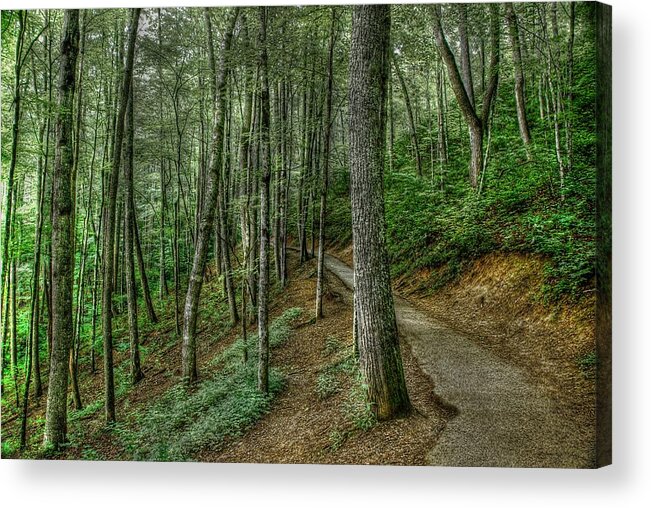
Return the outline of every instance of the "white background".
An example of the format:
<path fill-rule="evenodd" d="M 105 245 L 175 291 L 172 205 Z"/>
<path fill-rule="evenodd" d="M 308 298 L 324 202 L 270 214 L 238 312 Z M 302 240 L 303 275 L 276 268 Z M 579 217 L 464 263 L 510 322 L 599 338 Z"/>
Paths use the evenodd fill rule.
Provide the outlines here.
<path fill-rule="evenodd" d="M 560 507 L 651 506 L 651 488 L 644 483 L 650 481 L 649 406 L 650 400 L 646 372 L 651 361 L 651 336 L 647 319 L 651 312 L 649 265 L 651 162 L 650 110 L 649 103 L 651 80 L 649 73 L 651 43 L 650 4 L 647 0 L 613 0 L 614 132 L 613 185 L 614 199 L 614 324 L 613 337 L 614 393 L 614 465 L 600 470 L 538 470 L 369 467 L 347 466 L 283 466 L 251 465 L 0 461 L 0 505 L 5 506 L 100 506 L 184 507 L 223 506 L 308 507 L 365 506 L 439 506 Z M 153 7 L 169 5 L 225 5 L 205 0 L 58 1 L 4 0 L 1 8 L 82 7 Z"/>

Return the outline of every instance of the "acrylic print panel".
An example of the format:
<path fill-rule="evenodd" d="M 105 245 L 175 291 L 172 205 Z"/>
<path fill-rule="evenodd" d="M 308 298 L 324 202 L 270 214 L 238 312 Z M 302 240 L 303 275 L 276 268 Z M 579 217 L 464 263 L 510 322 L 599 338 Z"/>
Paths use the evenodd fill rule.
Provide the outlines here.
<path fill-rule="evenodd" d="M 610 464 L 611 148 L 610 7 L 594 2 L 556 3 L 317 6 L 2 11 L 2 374 L 2 454 L 3 458 L 588 468 Z"/>

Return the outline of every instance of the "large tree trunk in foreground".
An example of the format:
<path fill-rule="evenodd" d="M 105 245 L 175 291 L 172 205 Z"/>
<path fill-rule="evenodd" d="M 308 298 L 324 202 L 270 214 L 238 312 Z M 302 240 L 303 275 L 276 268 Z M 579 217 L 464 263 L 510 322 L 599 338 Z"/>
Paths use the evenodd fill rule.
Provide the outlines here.
<path fill-rule="evenodd" d="M 182 375 L 186 383 L 194 383 L 197 379 L 196 328 L 200 297 L 208 251 L 214 229 L 214 220 L 218 197 L 219 179 L 223 160 L 224 136 L 224 123 L 226 104 L 227 58 L 239 9 L 235 8 L 232 13 L 221 46 L 219 68 L 211 77 L 216 82 L 216 101 L 214 106 L 212 143 L 209 163 L 208 186 L 204 199 L 204 205 L 201 214 L 200 224 L 196 238 L 194 258 L 185 301 L 182 340 Z M 209 47 L 213 45 L 212 40 L 212 30 L 210 22 L 210 11 L 206 8 L 205 13 L 206 24 L 209 35 Z M 210 49 L 211 55 L 214 50 Z"/>
<path fill-rule="evenodd" d="M 351 195 L 355 290 L 354 308 L 355 340 L 358 345 L 360 365 L 367 388 L 368 399 L 379 419 L 387 419 L 407 414 L 411 407 L 405 383 L 391 286 L 385 234 L 383 174 L 385 143 L 387 83 L 390 59 L 390 5 L 360 5 L 354 7 L 350 59 L 350 86 L 349 90 Z"/>
<path fill-rule="evenodd" d="M 258 370 L 258 389 L 265 394 L 269 392 L 269 340 L 268 317 L 269 261 L 269 214 L 270 208 L 269 204 L 271 167 L 270 146 L 270 107 L 267 64 L 266 27 L 268 12 L 266 7 L 260 7 L 259 49 L 259 67 L 261 82 L 261 116 L 260 131 L 262 179 L 260 190 L 260 250 L 259 265 L 258 298 L 259 361 Z"/>
<path fill-rule="evenodd" d="M 74 266 L 75 261 L 73 246 L 74 224 L 73 187 L 72 175 L 73 167 L 72 119 L 76 61 L 79 47 L 79 10 L 65 10 L 58 85 L 59 89 L 58 108 L 56 127 L 56 150 L 54 170 L 52 232 L 52 259 L 53 271 L 52 304 L 53 338 L 49 377 L 45 430 L 45 445 L 57 448 L 66 441 L 67 419 L 68 357 L 73 335 L 73 318 L 72 305 Z"/>
<path fill-rule="evenodd" d="M 112 314 L 112 307 L 114 275 L 115 266 L 113 256 L 115 245 L 115 232 L 118 183 L 122 144 L 124 133 L 124 122 L 132 80 L 134 56 L 140 13 L 140 9 L 134 9 L 132 13 L 124 72 L 122 80 L 122 87 L 116 125 L 112 164 L 103 223 L 103 280 L 102 303 L 102 328 L 104 352 L 105 417 L 107 422 L 115 422 L 115 404 L 113 358 Z"/>

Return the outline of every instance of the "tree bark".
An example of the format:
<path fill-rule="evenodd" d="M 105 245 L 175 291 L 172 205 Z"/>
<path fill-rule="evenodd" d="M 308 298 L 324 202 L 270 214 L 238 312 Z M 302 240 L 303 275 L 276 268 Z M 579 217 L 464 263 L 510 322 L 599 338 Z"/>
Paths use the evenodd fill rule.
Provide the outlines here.
<path fill-rule="evenodd" d="M 471 155 L 470 168 L 470 183 L 473 188 L 477 188 L 478 182 L 478 177 L 481 171 L 483 163 L 483 154 L 482 150 L 483 138 L 483 128 L 481 119 L 475 111 L 473 103 L 468 94 L 452 52 L 445 37 L 441 24 L 441 10 L 440 6 L 436 5 L 432 7 L 434 37 L 441 56 L 447 68 L 451 86 L 465 120 L 468 125 L 470 132 Z"/>
<path fill-rule="evenodd" d="M 491 19 L 491 43 L 492 49 L 491 62 L 489 70 L 489 83 L 485 91 L 482 106 L 482 111 L 478 114 L 474 106 L 472 98 L 468 95 L 466 86 L 458 68 L 453 54 L 443 32 L 441 21 L 441 7 L 437 5 L 432 7 L 434 37 L 442 59 L 447 68 L 450 83 L 464 118 L 469 128 L 471 153 L 470 170 L 470 183 L 473 188 L 478 188 L 480 175 L 483 169 L 483 139 L 485 124 L 488 119 L 497 88 L 499 56 L 499 26 L 496 18 L 500 8 L 496 3 L 489 6 Z M 469 78 L 466 74 L 465 79 Z"/>
<path fill-rule="evenodd" d="M 53 178 L 52 255 L 53 275 L 52 302 L 53 340 L 50 366 L 45 428 L 45 445 L 58 448 L 66 441 L 67 423 L 67 403 L 68 366 L 67 362 L 73 334 L 72 303 L 74 268 L 74 252 L 73 248 L 74 220 L 73 189 L 72 172 L 73 168 L 72 117 L 75 82 L 76 61 L 79 47 L 79 10 L 66 10 L 64 16 L 63 36 L 61 44 L 61 50 L 58 85 L 58 111 L 56 125 L 56 152 Z"/>
<path fill-rule="evenodd" d="M 165 220 L 167 204 L 167 199 L 165 175 L 165 166 L 164 159 L 161 155 L 160 162 L 160 190 L 161 194 L 159 244 L 160 249 L 159 258 L 159 298 L 161 302 L 168 292 L 166 272 L 165 237 Z M 162 37 L 161 14 L 160 7 L 157 11 L 157 41 L 159 53 L 162 53 Z M 162 126 L 163 118 L 163 104 L 161 95 L 159 102 L 159 119 L 161 126 L 159 132 L 160 138 L 163 139 L 163 130 Z M 162 68 L 159 61 L 158 72 L 159 79 L 162 83 L 163 77 Z"/>
<path fill-rule="evenodd" d="M 355 292 L 354 304 L 355 338 L 359 348 L 360 366 L 367 389 L 367 396 L 378 419 L 388 419 L 407 414 L 411 407 L 405 383 L 391 286 L 385 235 L 386 228 L 384 216 L 383 173 L 386 131 L 386 110 L 387 84 L 390 61 L 390 32 L 391 22 L 390 5 L 357 5 L 353 9 L 350 61 L 350 79 L 349 96 L 351 195 Z"/>

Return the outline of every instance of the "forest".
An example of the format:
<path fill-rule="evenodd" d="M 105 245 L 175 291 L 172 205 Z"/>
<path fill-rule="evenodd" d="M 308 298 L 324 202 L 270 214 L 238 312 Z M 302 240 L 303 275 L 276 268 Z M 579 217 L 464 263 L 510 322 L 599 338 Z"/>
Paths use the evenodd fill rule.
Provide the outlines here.
<path fill-rule="evenodd" d="M 58 459 L 549 466 L 592 467 L 600 461 L 595 455 L 595 398 L 598 354 L 594 331 L 598 236 L 610 230 L 609 215 L 598 218 L 599 92 L 604 95 L 598 31 L 606 15 L 594 2 L 56 10 L 2 10 L 2 152 L 0 257 L 2 362 L 2 457 Z M 493 417 L 470 417 L 482 403 Z"/>

